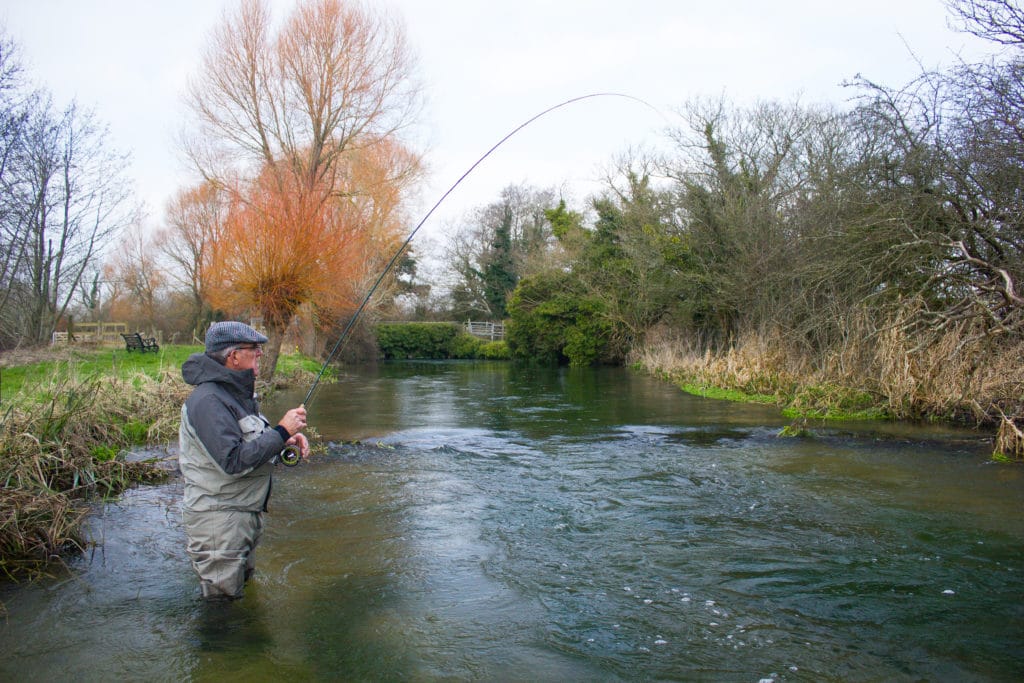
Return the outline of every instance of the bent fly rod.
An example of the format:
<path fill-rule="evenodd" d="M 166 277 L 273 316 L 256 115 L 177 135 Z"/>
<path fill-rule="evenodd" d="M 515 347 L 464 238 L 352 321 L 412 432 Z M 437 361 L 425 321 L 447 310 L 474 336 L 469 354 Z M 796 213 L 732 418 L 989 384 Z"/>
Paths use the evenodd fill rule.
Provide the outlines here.
<path fill-rule="evenodd" d="M 601 97 L 616 97 L 635 101 L 657 111 L 655 107 L 642 99 L 628 94 L 613 92 L 597 92 L 574 97 L 549 107 L 532 116 L 514 128 L 492 146 L 469 167 L 440 197 L 414 227 L 390 259 L 346 324 L 322 365 L 303 400 L 302 405 L 308 408 L 323 376 L 333 359 L 349 336 L 356 322 L 386 277 L 406 250 L 417 233 L 435 211 L 446 199 L 478 166 L 507 141 L 535 121 L 556 110 L 580 101 Z M 285 465 L 292 466 L 296 465 L 300 459 L 297 447 L 289 446 L 281 452 L 280 459 Z"/>

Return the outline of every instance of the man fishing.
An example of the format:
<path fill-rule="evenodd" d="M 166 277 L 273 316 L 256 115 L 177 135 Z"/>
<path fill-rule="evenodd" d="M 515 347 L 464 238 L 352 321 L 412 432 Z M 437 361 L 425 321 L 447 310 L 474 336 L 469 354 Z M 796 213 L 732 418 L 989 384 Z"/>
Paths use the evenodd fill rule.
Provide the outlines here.
<path fill-rule="evenodd" d="M 255 387 L 262 347 L 267 338 L 248 325 L 235 321 L 212 323 L 205 337 L 205 352 L 190 355 L 181 368 L 185 382 L 196 387 L 183 404 L 179 437 L 179 463 L 185 480 L 183 518 L 187 536 L 187 551 L 201 584 L 203 599 L 241 598 L 244 586 L 255 569 L 255 550 L 263 531 L 263 520 L 271 490 L 271 471 L 284 446 L 297 446 L 302 458 L 309 457 L 308 439 L 300 432 L 306 425 L 305 406 L 289 409 L 275 427 L 260 413 Z"/>

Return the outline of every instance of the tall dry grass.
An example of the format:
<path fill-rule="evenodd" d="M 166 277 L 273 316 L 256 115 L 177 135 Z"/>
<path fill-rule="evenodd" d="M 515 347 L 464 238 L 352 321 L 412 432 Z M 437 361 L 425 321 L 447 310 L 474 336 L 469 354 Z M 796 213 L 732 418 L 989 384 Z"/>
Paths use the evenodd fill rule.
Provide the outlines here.
<path fill-rule="evenodd" d="M 674 382 L 700 388 L 718 388 L 753 395 L 766 395 L 781 399 L 797 385 L 797 377 L 806 373 L 806 367 L 800 358 L 788 353 L 785 346 L 772 343 L 769 337 L 762 335 L 745 335 L 742 340 L 723 352 L 712 351 L 699 339 L 683 335 L 665 328 L 659 328 L 649 332 L 644 345 L 632 352 L 629 362 Z"/>
<path fill-rule="evenodd" d="M 911 333 L 906 319 L 898 318 L 880 329 L 863 317 L 849 321 L 846 337 L 828 349 L 811 356 L 779 329 L 742 334 L 731 347 L 714 353 L 697 340 L 664 330 L 653 331 L 631 359 L 636 365 L 682 385 L 716 387 L 771 397 L 780 407 L 798 415 L 837 416 L 873 414 L 894 419 L 943 420 L 994 429 L 1000 425 L 996 451 L 1018 460 L 1024 457 L 1024 366 L 1019 362 L 1024 352 L 1024 342 L 972 335 L 968 329 L 955 329 L 923 339 Z"/>
<path fill-rule="evenodd" d="M 155 378 L 140 372 L 129 377 L 89 375 L 83 376 L 73 372 L 58 374 L 13 399 L 0 420 L 0 553 L 0 573 L 13 578 L 38 573 L 69 548 L 82 547 L 81 524 L 89 499 L 114 495 L 136 482 L 158 480 L 164 476 L 164 471 L 150 463 L 128 463 L 121 456 L 130 446 L 147 443 L 167 443 L 176 437 L 180 406 L 190 389 L 176 373 L 166 372 Z"/>

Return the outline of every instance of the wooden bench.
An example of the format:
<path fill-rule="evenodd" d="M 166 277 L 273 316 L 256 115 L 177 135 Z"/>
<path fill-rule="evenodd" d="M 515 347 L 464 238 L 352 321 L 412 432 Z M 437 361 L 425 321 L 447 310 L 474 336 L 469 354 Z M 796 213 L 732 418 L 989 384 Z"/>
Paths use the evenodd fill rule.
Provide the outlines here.
<path fill-rule="evenodd" d="M 122 333 L 121 336 L 125 339 L 126 351 L 131 352 L 136 350 L 143 353 L 149 351 L 157 352 L 159 348 L 155 338 L 143 338 L 140 333 L 134 333 L 126 334 Z"/>

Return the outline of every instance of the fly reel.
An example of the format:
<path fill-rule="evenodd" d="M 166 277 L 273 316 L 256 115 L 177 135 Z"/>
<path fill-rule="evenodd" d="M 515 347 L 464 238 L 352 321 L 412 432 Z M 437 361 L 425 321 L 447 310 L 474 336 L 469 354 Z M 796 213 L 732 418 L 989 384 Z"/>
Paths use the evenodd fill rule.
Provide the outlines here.
<path fill-rule="evenodd" d="M 288 445 L 279 454 L 278 459 L 285 465 L 289 467 L 294 467 L 301 461 L 301 449 L 296 445 Z"/>

